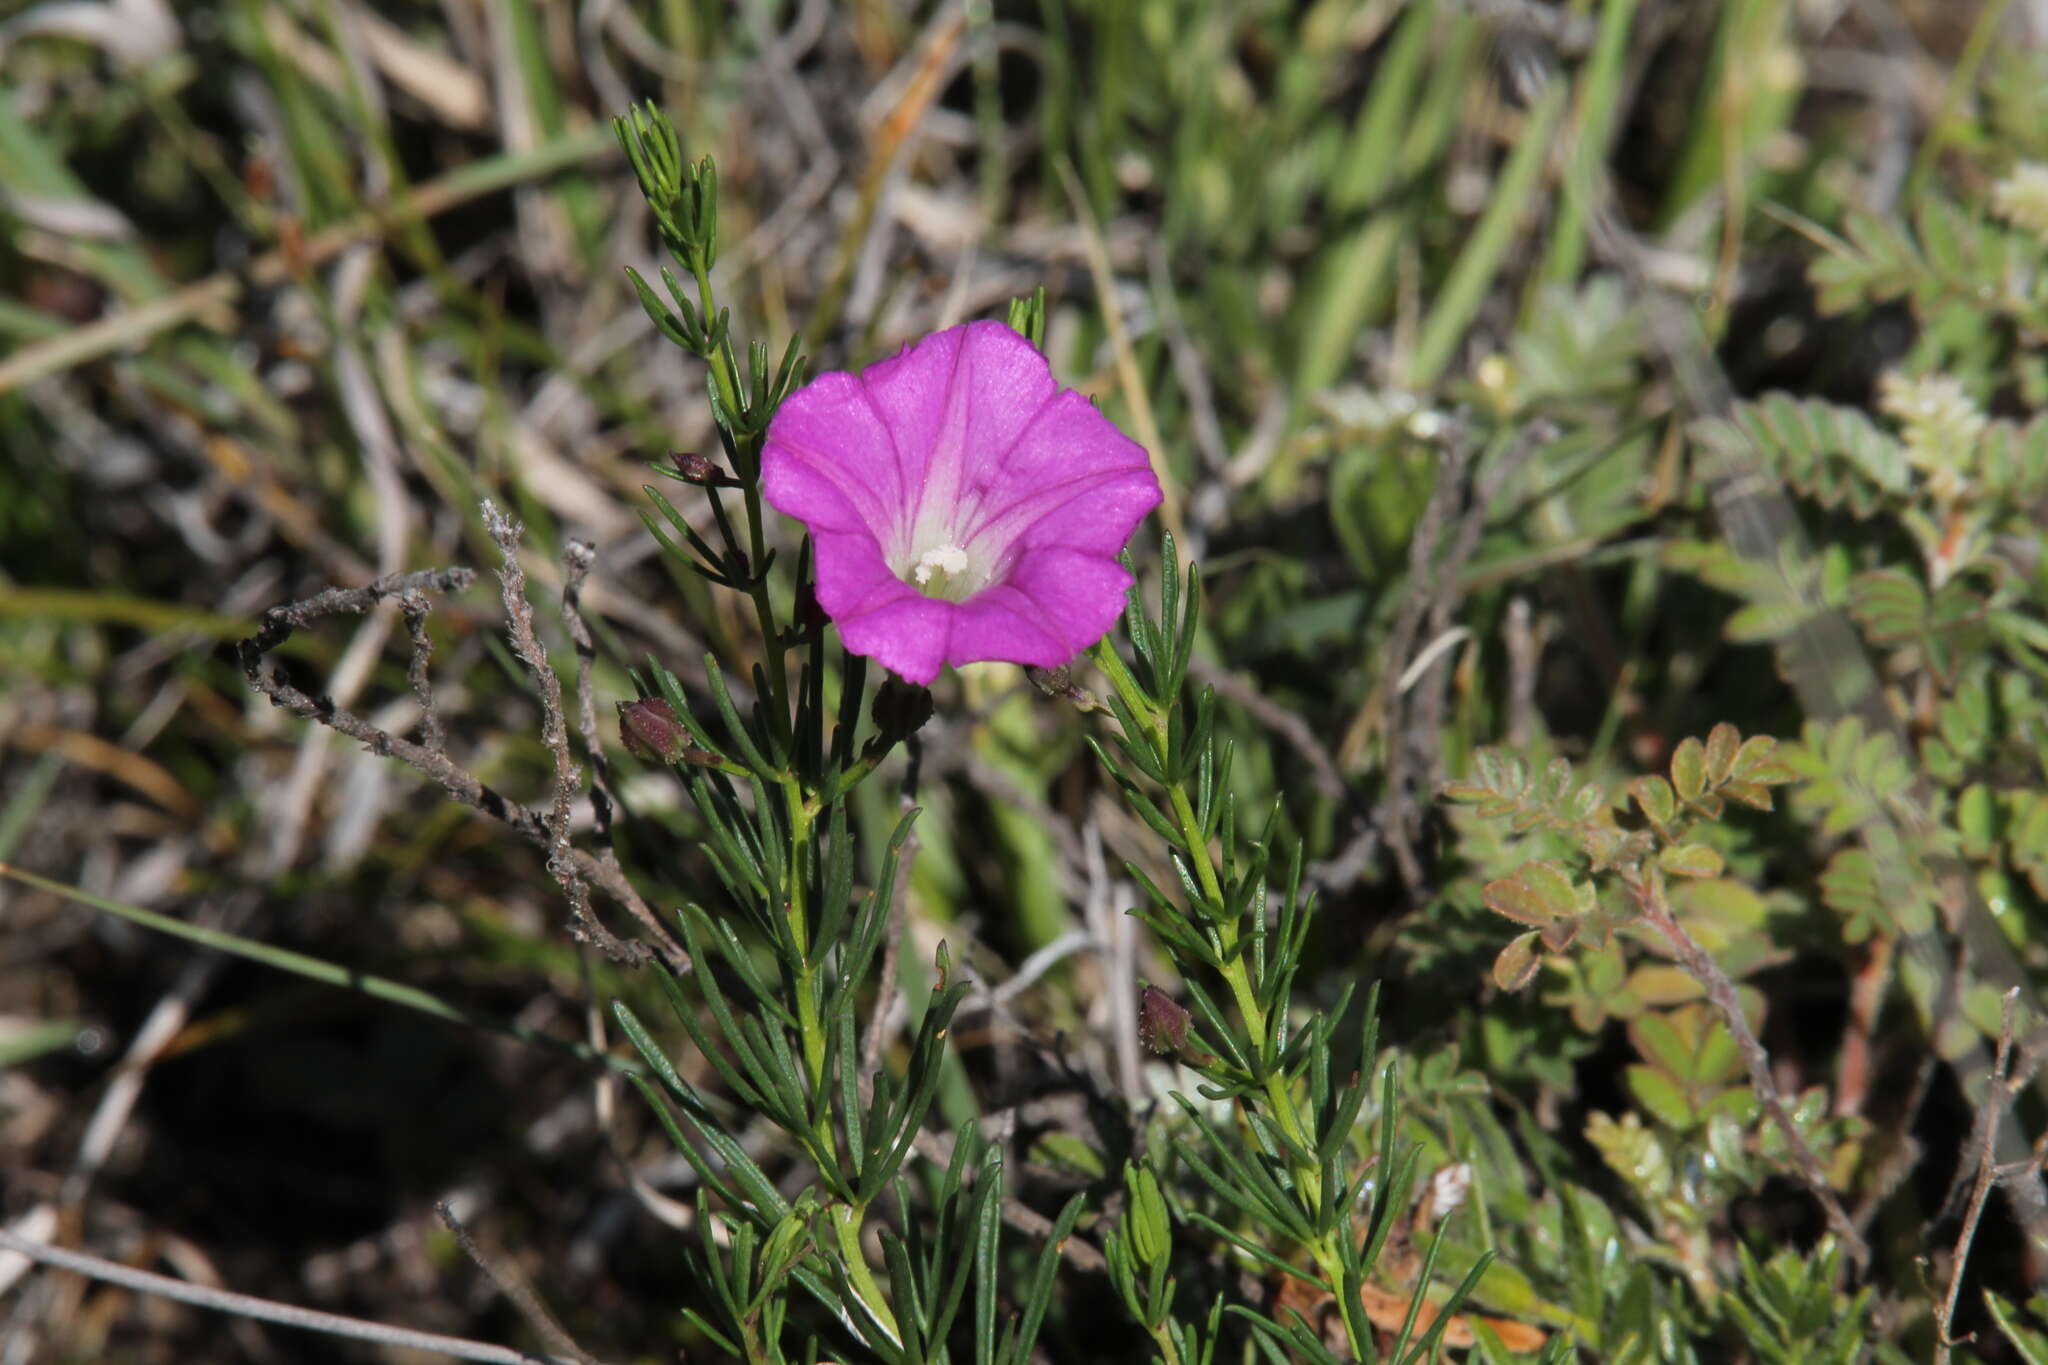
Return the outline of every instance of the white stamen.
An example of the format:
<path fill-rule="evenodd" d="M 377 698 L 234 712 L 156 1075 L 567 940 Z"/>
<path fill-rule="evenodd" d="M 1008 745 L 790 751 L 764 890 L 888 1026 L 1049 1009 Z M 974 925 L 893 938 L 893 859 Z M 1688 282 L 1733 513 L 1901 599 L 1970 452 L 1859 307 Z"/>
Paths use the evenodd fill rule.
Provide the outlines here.
<path fill-rule="evenodd" d="M 968 567 L 968 555 L 961 547 L 951 544 L 944 544 L 924 553 L 914 567 L 912 576 L 918 586 L 928 585 L 934 573 L 950 576 L 961 572 Z"/>

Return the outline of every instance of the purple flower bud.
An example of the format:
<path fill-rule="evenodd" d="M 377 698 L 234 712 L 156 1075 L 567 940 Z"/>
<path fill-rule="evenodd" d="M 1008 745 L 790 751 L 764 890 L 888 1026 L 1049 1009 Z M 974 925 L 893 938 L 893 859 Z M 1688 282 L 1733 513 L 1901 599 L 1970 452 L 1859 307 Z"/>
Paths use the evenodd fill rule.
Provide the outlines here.
<path fill-rule="evenodd" d="M 1147 985 L 1142 992 L 1138 1015 L 1139 1040 L 1147 1049 L 1158 1055 L 1181 1053 L 1187 1044 L 1187 1032 L 1191 1017 L 1189 1012 L 1156 986 Z"/>
<path fill-rule="evenodd" d="M 621 739 L 628 752 L 644 761 L 672 763 L 685 759 L 691 751 L 687 732 L 679 722 L 673 709 L 667 700 L 658 697 L 618 703 Z"/>
<path fill-rule="evenodd" d="M 690 451 L 686 452 L 670 452 L 676 471 L 685 482 L 700 485 L 722 482 L 722 472 L 714 461 L 701 453 Z"/>

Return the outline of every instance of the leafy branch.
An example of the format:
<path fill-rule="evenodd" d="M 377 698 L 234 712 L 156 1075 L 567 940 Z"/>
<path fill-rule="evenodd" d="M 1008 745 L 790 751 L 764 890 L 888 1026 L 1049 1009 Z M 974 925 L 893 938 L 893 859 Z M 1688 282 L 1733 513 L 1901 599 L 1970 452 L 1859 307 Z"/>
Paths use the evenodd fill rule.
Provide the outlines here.
<path fill-rule="evenodd" d="M 1734 983 L 1674 913 L 1667 890 L 1668 878 L 1715 878 L 1724 870 L 1723 854 L 1696 836 L 1725 815 L 1730 802 L 1766 811 L 1773 807 L 1772 788 L 1796 780 L 1797 772 L 1779 759 L 1775 740 L 1765 736 L 1742 737 L 1732 724 L 1715 726 L 1704 742 L 1690 736 L 1674 749 L 1667 774 L 1636 777 L 1627 788 L 1641 823 L 1633 828 L 1620 825 L 1612 802 L 1597 784 L 1576 782 L 1568 760 L 1555 759 L 1539 778 L 1516 756 L 1488 749 L 1475 756 L 1475 779 L 1445 786 L 1443 795 L 1517 831 L 1548 830 L 1574 843 L 1591 877 L 1611 880 L 1621 894 L 1617 901 L 1602 901 L 1594 881 L 1580 882 L 1567 867 L 1549 859 L 1525 862 L 1515 874 L 1488 883 L 1481 894 L 1488 907 L 1527 928 L 1502 950 L 1494 965 L 1495 980 L 1506 989 L 1519 989 L 1535 977 L 1544 953 L 1560 954 L 1581 941 L 1603 949 L 1616 929 L 1639 925 L 1654 934 L 1715 1006 L 1747 1065 L 1752 1089 L 1781 1136 L 1794 1165 L 1826 1213 L 1830 1226 L 1859 1264 L 1868 1251 L 1778 1091 L 1765 1050 L 1751 1027 Z"/>
<path fill-rule="evenodd" d="M 1191 704 L 1184 693 L 1200 616 L 1200 578 L 1191 566 L 1183 578 L 1171 536 L 1165 539 L 1157 615 L 1133 589 L 1125 617 L 1131 659 L 1106 638 L 1092 654 L 1111 685 L 1103 704 L 1118 726 L 1108 741 L 1088 741 L 1132 809 L 1165 843 L 1175 876 L 1173 893 L 1131 864 L 1147 902 L 1132 912 L 1154 932 L 1183 979 L 1192 1011 L 1147 992 L 1147 1039 L 1201 1075 L 1203 1098 L 1231 1102 L 1239 1127 L 1233 1131 L 1186 1097 L 1175 1096 L 1184 1122 L 1202 1140 L 1179 1150 L 1180 1159 L 1229 1213 L 1264 1232 L 1253 1237 L 1200 1210 L 1182 1214 L 1255 1266 L 1303 1281 L 1337 1303 L 1352 1358 L 1378 1360 L 1362 1299 L 1371 1271 L 1396 1222 L 1397 1201 L 1412 1179 L 1419 1150 L 1397 1148 L 1398 1072 L 1389 1066 L 1379 1087 L 1381 1130 L 1378 1157 L 1362 1168 L 1350 1152 L 1369 1093 L 1377 1035 L 1376 991 L 1361 1009 L 1356 1070 L 1343 1080 L 1334 1061 L 1355 988 L 1347 986 L 1333 1007 L 1296 1024 L 1288 1004 L 1306 944 L 1314 897 L 1302 891 L 1299 851 L 1288 861 L 1276 906 L 1268 889 L 1275 810 L 1256 839 L 1244 833 L 1230 782 L 1233 747 L 1216 736 L 1214 688 L 1204 687 Z M 1165 1260 L 1157 1254 L 1163 1213 L 1156 1175 L 1143 1170 L 1126 1176 L 1132 1206 L 1111 1242 L 1112 1274 L 1128 1307 L 1171 1365 L 1203 1358 L 1198 1329 L 1172 1319 Z M 1238 1304 L 1227 1307 L 1277 1348 L 1330 1361 L 1329 1347 L 1297 1316 L 1285 1324 Z M 1393 1347 L 1396 1361 L 1425 1359 L 1452 1321 L 1448 1310 L 1421 1326 L 1412 1314 Z M 1461 1302 L 1492 1260 L 1480 1254 L 1450 1302 Z M 1311 1268 L 1305 1270 L 1279 1252 L 1289 1244 L 1302 1250 Z M 1426 1283 L 1443 1240 L 1440 1229 L 1423 1270 Z"/>
<path fill-rule="evenodd" d="M 865 659 L 829 649 L 824 617 L 814 609 L 810 543 L 796 555 L 794 600 L 785 616 L 773 596 L 761 488 L 761 454 L 776 407 L 803 373 L 795 338 L 774 367 L 764 344 L 750 346 L 743 374 L 728 315 L 711 292 L 718 231 L 716 169 L 708 159 L 686 166 L 674 128 L 649 108 L 614 123 L 670 253 L 695 290 L 664 268 L 665 302 L 636 274 L 632 281 L 661 333 L 706 363 L 711 410 L 726 461 L 685 453 L 664 473 L 700 491 L 711 518 L 709 534 L 654 488 L 647 523 L 664 548 L 713 583 L 752 600 L 763 654 L 744 707 L 715 657 L 705 659 L 706 696 L 691 698 L 671 671 L 651 664 L 639 700 L 620 707 L 622 737 L 638 757 L 671 768 L 690 796 L 702 833 L 673 879 L 690 888 L 675 917 L 695 971 L 655 973 L 678 1023 L 723 1086 L 718 1101 L 686 1077 L 625 1000 L 612 1013 L 652 1075 L 633 1080 L 717 1207 L 699 1200 L 704 1240 L 692 1259 L 714 1309 L 691 1320 L 724 1350 L 753 1362 L 782 1361 L 793 1292 L 815 1301 L 853 1338 L 890 1365 L 944 1361 L 957 1325 L 971 1326 L 977 1365 L 1023 1365 L 1051 1297 L 1053 1268 L 1082 1208 L 1077 1195 L 1052 1222 L 1014 1317 L 997 1324 L 997 1243 L 1007 1209 L 1000 1153 L 968 1127 L 920 1182 L 909 1177 L 947 1062 L 949 1026 L 971 983 L 954 972 L 944 943 L 900 1069 L 876 1065 L 857 1024 L 865 1010 L 887 1009 L 893 892 L 920 811 L 908 803 L 885 840 L 875 886 L 856 889 L 857 838 L 848 797 L 932 716 L 930 693 L 894 679 L 869 692 Z M 779 1128 L 813 1184 L 792 1201 L 719 1110 L 728 1099 Z"/>

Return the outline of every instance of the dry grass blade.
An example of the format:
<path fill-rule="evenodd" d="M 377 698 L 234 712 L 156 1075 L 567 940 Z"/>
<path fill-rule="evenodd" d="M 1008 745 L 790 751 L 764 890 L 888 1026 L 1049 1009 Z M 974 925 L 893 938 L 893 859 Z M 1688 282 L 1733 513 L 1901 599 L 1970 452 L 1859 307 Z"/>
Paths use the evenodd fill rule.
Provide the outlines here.
<path fill-rule="evenodd" d="M 402 204 L 364 212 L 291 246 L 262 255 L 245 271 L 223 271 L 158 298 L 26 347 L 0 364 L 0 396 L 83 363 L 144 346 L 168 330 L 213 316 L 254 288 L 263 289 L 282 284 L 333 259 L 352 246 L 394 233 L 408 223 L 423 221 L 519 183 L 592 162 L 617 152 L 606 131 L 593 128 L 536 148 L 530 154 L 501 157 L 468 166 L 418 187 Z"/>
<path fill-rule="evenodd" d="M 253 1296 L 204 1287 L 25 1238 L 6 1228 L 0 1228 L 0 1248 L 43 1264 L 144 1293 L 244 1317 L 400 1349 L 428 1352 L 491 1365 L 583 1365 L 553 1356 L 539 1356 L 454 1337 L 410 1330 L 300 1307 Z"/>

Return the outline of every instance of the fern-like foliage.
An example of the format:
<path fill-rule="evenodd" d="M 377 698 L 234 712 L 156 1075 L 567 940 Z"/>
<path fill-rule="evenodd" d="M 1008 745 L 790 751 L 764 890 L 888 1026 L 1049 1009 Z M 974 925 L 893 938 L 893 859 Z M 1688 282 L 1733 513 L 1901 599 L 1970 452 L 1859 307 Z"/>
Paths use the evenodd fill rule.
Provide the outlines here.
<path fill-rule="evenodd" d="M 1861 718 L 1850 714 L 1831 724 L 1809 719 L 1797 744 L 1784 747 L 1783 762 L 1804 781 L 1794 795 L 1794 807 L 1819 812 L 1821 833 L 1829 836 L 1847 834 L 1883 817 L 1888 807 L 1898 811 L 1911 810 L 1914 769 L 1888 732 L 1867 733 Z"/>
<path fill-rule="evenodd" d="M 1893 566 L 1859 573 L 1849 582 L 1848 609 L 1870 643 L 1882 647 L 1915 646 L 1920 659 L 1944 688 L 1954 684 L 1960 665 L 1987 641 L 1984 626 L 1991 601 L 1977 590 L 1973 578 L 1952 578 L 1930 594 L 1916 574 Z"/>
<path fill-rule="evenodd" d="M 1905 299 L 1923 319 L 1954 303 L 2002 314 L 2032 328 L 2048 320 L 2048 299 L 2042 290 L 2045 243 L 2030 233 L 2012 231 L 1972 214 L 1937 193 L 1922 196 L 1910 228 L 1862 211 L 1848 214 L 1845 237 L 1828 240 L 1828 253 L 1809 269 L 1822 311 L 1838 313 L 1878 303 Z"/>
<path fill-rule="evenodd" d="M 1855 547 L 1837 541 L 1817 556 L 1800 556 L 1788 546 L 1776 561 L 1747 558 L 1721 542 L 1676 542 L 1665 549 L 1665 563 L 1745 602 L 1725 623 L 1724 635 L 1735 643 L 1780 641 L 1824 608 L 1846 607 L 1871 644 L 1888 651 L 1912 649 L 1910 664 L 1927 668 L 1944 690 L 1956 683 L 1962 664 L 1999 638 L 2030 634 L 2018 618 L 1999 610 L 2019 591 L 2013 558 L 1998 537 L 2030 532 L 2037 506 L 2048 493 L 2048 416 L 2024 424 L 1986 417 L 1964 386 L 1943 375 L 1886 376 L 1883 407 L 1900 431 L 1889 432 L 1861 410 L 1777 393 L 1737 405 L 1729 416 L 1702 420 L 1692 427 L 1695 440 L 1736 467 L 1759 467 L 1817 505 L 1870 523 L 1873 538 L 1900 527 L 1920 552 L 1918 566 L 1874 563 L 1882 542 L 1864 545 L 1860 574 Z"/>
<path fill-rule="evenodd" d="M 1845 587 L 1849 562 L 1830 551 L 1818 556 L 1801 555 L 1798 546 L 1788 544 L 1774 561 L 1747 557 L 1722 541 L 1674 541 L 1666 546 L 1661 559 L 1670 568 L 1687 574 L 1744 602 L 1723 624 L 1724 637 L 1734 643 L 1761 643 L 1784 639 L 1820 612 L 1838 603 Z"/>
<path fill-rule="evenodd" d="M 2048 494 L 2048 415 L 2023 424 L 1996 419 L 1988 425 L 1978 446 L 1976 478 L 1985 495 L 2016 505 L 2031 503 Z"/>
<path fill-rule="evenodd" d="M 1860 410 L 1816 400 L 1801 400 L 1774 392 L 1757 401 L 1737 403 L 1732 416 L 1707 418 L 1693 424 L 1692 435 L 1706 450 L 1756 463 L 1826 508 L 1843 508 L 1860 519 L 1874 515 L 1910 487 L 1911 473 L 1903 444 Z"/>

